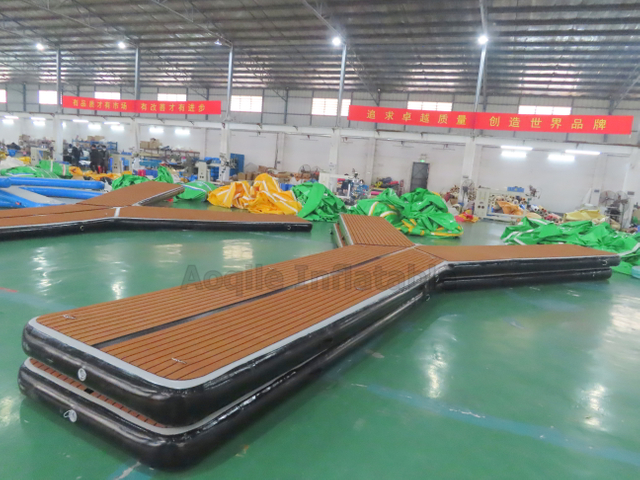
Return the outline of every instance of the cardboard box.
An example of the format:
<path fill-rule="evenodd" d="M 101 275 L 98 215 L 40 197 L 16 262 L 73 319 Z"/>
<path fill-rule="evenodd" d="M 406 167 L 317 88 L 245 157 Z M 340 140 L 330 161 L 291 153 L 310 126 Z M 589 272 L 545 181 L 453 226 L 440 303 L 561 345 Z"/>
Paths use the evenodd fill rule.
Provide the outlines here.
<path fill-rule="evenodd" d="M 247 177 L 245 173 L 241 172 L 240 171 L 237 175 L 238 180 L 240 181 L 247 180 Z"/>
<path fill-rule="evenodd" d="M 150 142 L 146 141 L 140 141 L 140 148 L 143 149 L 147 149 L 151 148 L 150 146 Z"/>
<path fill-rule="evenodd" d="M 158 149 L 161 147 L 161 143 L 160 141 L 156 139 L 152 139 L 149 143 L 149 148 L 154 149 Z"/>
<path fill-rule="evenodd" d="M 261 173 L 267 173 L 269 169 L 269 167 L 264 166 L 260 165 L 258 168 L 258 171 Z"/>

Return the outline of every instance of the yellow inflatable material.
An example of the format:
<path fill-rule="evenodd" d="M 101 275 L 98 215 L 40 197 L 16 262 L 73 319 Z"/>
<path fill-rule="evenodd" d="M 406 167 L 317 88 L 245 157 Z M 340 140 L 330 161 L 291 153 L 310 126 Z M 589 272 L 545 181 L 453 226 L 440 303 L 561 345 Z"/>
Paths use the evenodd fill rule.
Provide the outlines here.
<path fill-rule="evenodd" d="M 302 209 L 302 205 L 296 201 L 292 191 L 282 191 L 277 180 L 268 174 L 264 173 L 257 176 L 252 187 L 247 181 L 233 182 L 229 185 L 220 187 L 209 193 L 208 200 L 211 204 L 228 208 L 234 207 L 247 210 L 252 213 L 295 215 Z"/>
<path fill-rule="evenodd" d="M 88 177 L 94 180 L 99 181 L 104 178 L 114 179 L 118 178 L 123 175 L 131 175 L 132 172 L 126 171 L 121 174 L 108 173 L 104 174 L 100 174 L 90 171 L 85 171 L 83 172 L 80 168 L 75 166 L 71 166 L 68 171 L 74 176 Z"/>
<path fill-rule="evenodd" d="M 563 218 L 564 222 L 572 221 L 595 220 L 601 220 L 607 218 L 597 210 L 579 210 L 572 212 L 566 213 Z"/>

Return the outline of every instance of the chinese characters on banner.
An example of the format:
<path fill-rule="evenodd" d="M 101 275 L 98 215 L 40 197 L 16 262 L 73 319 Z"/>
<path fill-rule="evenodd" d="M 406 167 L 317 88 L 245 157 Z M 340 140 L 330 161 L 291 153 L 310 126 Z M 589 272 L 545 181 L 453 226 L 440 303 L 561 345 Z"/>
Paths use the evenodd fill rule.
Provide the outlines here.
<path fill-rule="evenodd" d="M 526 115 L 499 113 L 476 113 L 476 119 L 475 128 L 481 130 L 501 130 L 534 132 L 532 131 L 549 132 L 597 134 L 620 134 L 627 135 L 631 133 L 633 120 L 633 116 L 583 115 Z"/>
<path fill-rule="evenodd" d="M 349 111 L 348 120 L 359 121 L 396 124 L 403 125 L 414 125 L 432 127 L 459 128 L 472 128 L 472 114 L 468 112 L 423 111 L 395 108 L 371 107 L 351 105 Z"/>
<path fill-rule="evenodd" d="M 143 100 L 107 100 L 85 97 L 63 96 L 63 100 L 62 104 L 63 108 L 86 110 L 90 110 L 133 113 L 168 114 L 178 114 L 183 115 L 192 114 L 205 115 L 209 114 L 216 115 L 221 114 L 221 101 L 195 101 L 179 102 Z"/>
<path fill-rule="evenodd" d="M 406 125 L 417 125 L 427 127 L 463 128 L 467 129 L 521 131 L 531 132 L 535 131 L 544 132 L 603 134 L 616 134 L 627 135 L 631 133 L 633 120 L 633 116 L 583 115 L 569 115 L 565 116 L 549 115 L 526 115 L 503 113 L 445 112 L 433 111 L 423 111 L 393 108 L 373 107 L 350 105 L 348 120 Z"/>

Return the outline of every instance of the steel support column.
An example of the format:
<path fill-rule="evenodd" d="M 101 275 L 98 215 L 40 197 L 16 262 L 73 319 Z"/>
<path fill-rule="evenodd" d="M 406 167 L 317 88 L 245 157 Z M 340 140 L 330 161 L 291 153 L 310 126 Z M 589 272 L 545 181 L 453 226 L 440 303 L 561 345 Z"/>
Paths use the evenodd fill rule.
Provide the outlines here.
<path fill-rule="evenodd" d="M 231 105 L 232 87 L 233 79 L 234 57 L 234 46 L 232 45 L 229 50 L 228 67 L 227 88 L 227 92 L 226 115 L 225 120 L 230 120 Z"/>
<path fill-rule="evenodd" d="M 57 104 L 57 113 L 62 113 L 62 92 L 61 69 L 61 65 L 62 59 L 61 52 L 61 48 L 58 46 L 56 50 L 56 82 Z"/>
<path fill-rule="evenodd" d="M 485 44 L 482 49 L 479 67 L 476 89 L 474 104 L 474 113 L 478 111 L 479 100 L 481 92 L 482 86 L 483 76 L 485 65 L 487 45 Z"/>
<path fill-rule="evenodd" d="M 135 100 L 140 100 L 140 49 L 139 45 L 136 45 L 135 54 L 134 77 L 134 92 Z"/>
<path fill-rule="evenodd" d="M 344 83 L 346 66 L 347 54 L 347 46 L 346 41 L 343 45 L 341 64 L 340 77 L 339 85 L 338 102 L 336 118 L 336 127 L 341 127 L 341 116 L 342 104 L 344 89 Z"/>

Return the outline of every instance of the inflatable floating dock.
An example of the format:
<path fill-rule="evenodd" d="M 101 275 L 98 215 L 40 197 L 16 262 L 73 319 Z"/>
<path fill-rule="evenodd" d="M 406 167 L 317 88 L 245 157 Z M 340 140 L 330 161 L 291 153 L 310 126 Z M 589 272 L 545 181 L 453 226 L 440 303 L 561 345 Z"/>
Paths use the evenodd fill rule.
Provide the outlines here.
<path fill-rule="evenodd" d="M 187 467 L 195 462 L 270 405 L 279 402 L 304 383 L 318 376 L 328 365 L 362 343 L 439 288 L 450 289 L 542 281 L 608 278 L 620 258 L 609 253 L 570 245 L 535 246 L 435 247 L 415 245 L 384 220 L 376 217 L 344 215 L 332 231 L 341 248 L 302 258 L 219 277 L 213 284 L 195 284 L 33 318 L 24 329 L 23 348 L 29 357 L 19 371 L 19 386 L 26 395 L 49 404 L 64 417 L 114 441 L 149 465 L 164 468 Z"/>
<path fill-rule="evenodd" d="M 62 205 L 14 210 L 0 211 L 0 239 L 68 233 L 77 233 L 91 230 L 127 228 L 132 229 L 140 228 L 144 229 L 161 228 L 215 230 L 279 230 L 306 231 L 311 229 L 312 224 L 305 220 L 292 216 L 194 210 L 145 206 L 153 203 L 171 198 L 183 191 L 184 186 L 155 182 L 145 182 L 88 199 L 72 205 Z"/>

